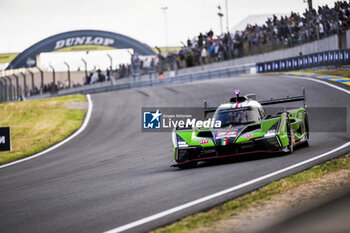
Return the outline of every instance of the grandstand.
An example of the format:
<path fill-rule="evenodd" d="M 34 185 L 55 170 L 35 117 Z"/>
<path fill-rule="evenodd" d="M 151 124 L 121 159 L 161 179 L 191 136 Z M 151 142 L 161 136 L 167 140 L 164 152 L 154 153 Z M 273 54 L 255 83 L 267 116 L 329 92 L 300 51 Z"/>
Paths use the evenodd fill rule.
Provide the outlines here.
<path fill-rule="evenodd" d="M 212 30 L 195 36 L 180 48 L 157 48 L 152 49 L 146 45 L 132 39 L 116 33 L 88 30 L 68 32 L 53 36 L 37 43 L 18 55 L 14 54 L 0 55 L 1 68 L 7 67 L 6 71 L 0 71 L 1 77 L 8 78 L 13 77 L 17 79 L 24 75 L 31 76 L 41 76 L 41 81 L 37 77 L 30 93 L 23 82 L 22 87 L 17 88 L 17 92 L 22 88 L 23 95 L 35 94 L 50 90 L 57 85 L 57 89 L 65 89 L 75 85 L 68 85 L 66 70 L 75 71 L 71 75 L 72 82 L 77 85 L 92 84 L 90 77 L 97 71 L 107 78 L 92 79 L 101 81 L 132 77 L 134 81 L 141 76 L 152 77 L 172 77 L 196 72 L 258 63 L 316 53 L 350 48 L 350 3 L 344 2 L 336 2 L 334 7 L 320 6 L 313 10 L 307 10 L 303 13 L 250 15 L 231 29 L 229 33 L 215 34 Z M 126 49 L 126 57 L 121 61 L 121 55 L 115 55 L 115 49 Z M 49 73 L 63 71 L 54 75 Z M 33 91 L 35 86 L 38 91 Z"/>
<path fill-rule="evenodd" d="M 272 18 L 273 15 L 275 15 L 280 18 L 282 16 L 288 15 L 288 13 L 277 13 L 273 14 L 266 14 L 252 15 L 248 16 L 242 20 L 233 27 L 230 29 L 230 33 L 234 33 L 237 31 L 242 31 L 246 29 L 247 25 L 253 25 L 258 24 L 256 25 L 261 25 L 265 24 L 268 18 Z"/>

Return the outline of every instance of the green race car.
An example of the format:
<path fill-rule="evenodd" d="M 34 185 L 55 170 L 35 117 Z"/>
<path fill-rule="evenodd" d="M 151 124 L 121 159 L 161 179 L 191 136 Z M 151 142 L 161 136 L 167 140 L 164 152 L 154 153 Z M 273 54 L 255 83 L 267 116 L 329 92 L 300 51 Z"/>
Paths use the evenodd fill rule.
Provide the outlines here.
<path fill-rule="evenodd" d="M 273 99 L 259 102 L 255 100 L 255 95 L 240 96 L 240 91 L 235 91 L 236 96 L 230 99 L 229 103 L 223 104 L 216 108 L 207 108 L 205 102 L 204 114 L 208 120 L 208 114 L 214 113 L 210 120 L 219 124 L 212 124 L 208 127 L 175 128 L 173 131 L 172 136 L 175 163 L 173 166 L 182 168 L 193 167 L 200 161 L 254 153 L 292 153 L 294 147 L 298 144 L 308 145 L 309 141 L 309 127 L 305 94 L 305 88 L 302 96 L 290 97 L 279 99 Z M 282 111 L 274 115 L 269 115 L 263 106 L 268 105 L 290 102 L 303 101 L 303 107 L 296 109 Z"/>

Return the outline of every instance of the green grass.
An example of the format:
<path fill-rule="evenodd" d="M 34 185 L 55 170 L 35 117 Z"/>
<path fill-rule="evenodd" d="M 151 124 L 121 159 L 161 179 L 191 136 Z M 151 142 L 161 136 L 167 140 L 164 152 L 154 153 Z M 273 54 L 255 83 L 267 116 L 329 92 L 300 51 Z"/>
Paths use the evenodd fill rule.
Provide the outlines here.
<path fill-rule="evenodd" d="M 218 206 L 208 211 L 189 216 L 168 226 L 153 231 L 154 233 L 191 232 L 195 231 L 200 228 L 202 229 L 220 220 L 236 215 L 248 207 L 261 203 L 270 199 L 276 195 L 284 193 L 291 189 L 311 182 L 315 179 L 319 178 L 330 173 L 348 169 L 350 169 L 350 154 L 346 155 L 346 156 L 333 160 L 300 173 L 288 177 L 272 183 L 251 193 L 245 195 L 224 204 Z"/>
<path fill-rule="evenodd" d="M 12 151 L 8 152 L 0 152 L 0 164 L 7 163 L 41 151 L 61 141 L 70 135 L 80 127 L 84 118 L 86 111 L 84 110 L 80 110 L 68 109 L 67 106 L 70 102 L 87 102 L 85 95 L 75 95 L 71 96 L 67 96 L 36 100 L 17 102 L 4 103 L 0 104 L 0 127 L 10 127 L 11 131 L 12 147 Z"/>

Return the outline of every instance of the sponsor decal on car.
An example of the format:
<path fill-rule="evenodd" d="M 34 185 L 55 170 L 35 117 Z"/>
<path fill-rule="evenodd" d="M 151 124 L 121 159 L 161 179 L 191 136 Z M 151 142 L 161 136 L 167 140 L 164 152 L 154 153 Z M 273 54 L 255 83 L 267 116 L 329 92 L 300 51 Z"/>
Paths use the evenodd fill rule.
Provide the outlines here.
<path fill-rule="evenodd" d="M 226 146 L 228 143 L 228 138 L 224 138 L 223 140 L 222 138 L 221 144 L 222 146 Z"/>
<path fill-rule="evenodd" d="M 249 138 L 253 138 L 253 134 L 245 134 L 247 135 L 243 135 L 242 138 L 245 139 Z"/>
<path fill-rule="evenodd" d="M 202 140 L 201 139 L 200 144 L 205 144 L 209 143 L 209 140 Z"/>
<path fill-rule="evenodd" d="M 216 136 L 216 138 L 229 137 L 236 137 L 237 133 L 237 131 L 229 131 L 225 132 L 218 132 Z"/>

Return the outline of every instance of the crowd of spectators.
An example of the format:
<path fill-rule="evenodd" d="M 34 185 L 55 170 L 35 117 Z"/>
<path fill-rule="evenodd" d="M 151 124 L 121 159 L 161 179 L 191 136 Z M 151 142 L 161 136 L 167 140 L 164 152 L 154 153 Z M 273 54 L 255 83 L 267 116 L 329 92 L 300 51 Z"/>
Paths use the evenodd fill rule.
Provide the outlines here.
<path fill-rule="evenodd" d="M 127 64 L 119 64 L 119 68 L 114 70 L 113 72 L 112 70 L 113 76 L 113 77 L 118 78 L 120 78 L 129 77 L 131 73 L 131 65 Z"/>
<path fill-rule="evenodd" d="M 173 71 L 178 69 L 236 58 L 293 46 L 320 39 L 336 34 L 341 34 L 350 28 L 350 1 L 337 1 L 332 8 L 327 5 L 323 6 L 318 6 L 317 9 L 307 10 L 302 14 L 291 12 L 289 16 L 279 16 L 273 15 L 265 21 L 265 24 L 260 25 L 256 24 L 254 25 L 248 24 L 244 30 L 232 33 L 228 32 L 216 36 L 211 28 L 207 33 L 202 33 L 187 41 L 179 51 L 168 52 L 164 58 L 159 48 L 157 57 L 146 57 L 142 58 L 134 54 L 131 59 L 131 64 L 120 64 L 117 69 L 108 69 L 104 72 L 98 69 L 91 72 L 86 76 L 84 76 L 84 85 L 87 85 L 127 77 L 134 77 L 145 74 L 152 74 L 156 73 L 161 77 L 164 71 Z M 44 85 L 43 92 L 48 92 L 54 90 L 66 89 L 66 85 L 58 83 L 55 87 L 48 85 Z"/>
<path fill-rule="evenodd" d="M 67 79 L 65 82 L 58 80 L 56 84 L 50 83 L 44 84 L 42 90 L 43 93 L 55 93 L 60 90 L 68 89 L 69 87 L 69 83 Z M 40 91 L 36 86 L 33 92 L 32 89 L 29 94 L 31 95 L 35 95 L 40 93 Z M 73 83 L 72 82 L 71 87 L 77 87 L 82 86 L 78 83 Z"/>
<path fill-rule="evenodd" d="M 278 17 L 274 15 L 266 20 L 265 24 L 261 25 L 247 25 L 245 30 L 233 33 L 224 33 L 215 37 L 212 29 L 205 33 L 201 33 L 192 39 L 188 39 L 186 44 L 181 50 L 168 54 L 166 59 L 175 57 L 179 68 L 205 64 L 209 62 L 219 61 L 270 51 L 281 48 L 291 47 L 300 44 L 323 38 L 335 34 L 339 34 L 343 33 L 350 28 L 350 2 L 342 1 L 337 1 L 332 9 L 327 5 L 318 7 L 317 9 L 307 10 L 301 15 L 292 11 L 289 16 L 284 16 Z"/>
<path fill-rule="evenodd" d="M 84 76 L 83 84 L 86 85 L 113 80 L 129 77 L 134 77 L 146 74 L 155 73 L 158 63 L 158 57 L 141 57 L 135 54 L 131 57 L 131 64 L 119 64 L 118 69 L 112 69 L 111 67 L 104 72 L 103 73 L 100 69 L 89 72 L 90 73 L 86 76 Z"/>

